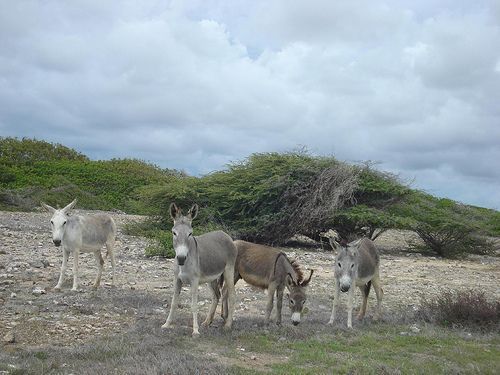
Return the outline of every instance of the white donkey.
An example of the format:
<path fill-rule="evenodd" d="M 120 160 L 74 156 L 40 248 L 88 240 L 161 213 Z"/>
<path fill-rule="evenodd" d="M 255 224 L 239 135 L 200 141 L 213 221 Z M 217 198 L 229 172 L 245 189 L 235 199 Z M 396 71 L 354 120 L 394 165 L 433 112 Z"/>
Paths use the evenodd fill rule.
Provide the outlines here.
<path fill-rule="evenodd" d="M 74 262 L 73 273 L 73 285 L 72 290 L 77 290 L 79 285 L 78 276 L 79 272 L 78 265 L 79 252 L 93 252 L 98 264 L 98 273 L 93 286 L 94 289 L 99 286 L 103 269 L 104 261 L 101 252 L 102 247 L 105 245 L 107 250 L 106 256 L 110 256 L 112 268 L 112 280 L 114 284 L 115 269 L 114 246 L 116 234 L 116 226 L 112 217 L 106 214 L 99 214 L 91 216 L 81 216 L 79 215 L 69 216 L 68 211 L 72 209 L 76 203 L 76 199 L 62 209 L 56 209 L 42 202 L 42 207 L 53 214 L 50 223 L 51 223 L 53 243 L 57 247 L 62 245 L 63 251 L 63 258 L 59 280 L 54 289 L 60 291 L 65 275 L 69 254 L 72 253 Z"/>
<path fill-rule="evenodd" d="M 369 239 L 365 238 L 349 243 L 338 243 L 336 236 L 330 236 L 330 243 L 332 247 L 338 251 L 335 261 L 334 272 L 335 270 L 335 292 L 331 316 L 328 324 L 333 324 L 335 317 L 335 310 L 339 303 L 340 291 L 344 292 L 348 292 L 348 327 L 352 329 L 352 315 L 355 286 L 359 287 L 363 295 L 363 300 L 361 308 L 358 315 L 358 320 L 362 320 L 365 314 L 367 305 L 367 298 L 372 284 L 377 298 L 377 308 L 376 319 L 380 314 L 380 306 L 383 294 L 379 277 L 379 266 L 380 262 L 377 250 L 373 242 Z"/>

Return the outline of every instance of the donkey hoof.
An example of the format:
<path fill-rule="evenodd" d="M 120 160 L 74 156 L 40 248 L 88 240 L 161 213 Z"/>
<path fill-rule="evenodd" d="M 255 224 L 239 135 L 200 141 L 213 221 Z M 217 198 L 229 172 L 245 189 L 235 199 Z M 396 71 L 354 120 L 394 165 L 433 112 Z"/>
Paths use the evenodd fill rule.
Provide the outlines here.
<path fill-rule="evenodd" d="M 170 329 L 172 327 L 170 323 L 166 323 L 162 325 L 161 328 L 162 329 Z"/>
<path fill-rule="evenodd" d="M 328 325 L 333 325 L 334 321 L 333 320 L 329 320 L 327 324 Z"/>
<path fill-rule="evenodd" d="M 54 289 L 54 291 L 59 292 L 61 291 L 61 287 L 59 286 L 55 286 Z"/>
<path fill-rule="evenodd" d="M 357 315 L 357 319 L 358 321 L 362 321 L 364 319 L 364 315 Z"/>
<path fill-rule="evenodd" d="M 201 326 L 204 327 L 208 327 L 210 326 L 212 322 L 208 321 L 203 321 L 205 322 L 202 322 Z"/>
<path fill-rule="evenodd" d="M 197 331 L 193 331 L 192 333 L 192 337 L 195 338 L 199 337 L 200 335 L 201 334 Z"/>
<path fill-rule="evenodd" d="M 232 329 L 232 325 L 230 324 L 224 324 L 223 329 L 226 331 L 230 331 Z"/>

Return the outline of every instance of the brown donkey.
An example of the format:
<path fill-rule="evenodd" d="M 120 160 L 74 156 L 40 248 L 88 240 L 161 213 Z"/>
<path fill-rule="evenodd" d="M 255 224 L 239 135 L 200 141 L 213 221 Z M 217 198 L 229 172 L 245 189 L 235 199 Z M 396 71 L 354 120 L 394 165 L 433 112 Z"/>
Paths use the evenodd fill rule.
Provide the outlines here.
<path fill-rule="evenodd" d="M 313 273 L 312 269 L 308 279 L 304 280 L 303 274 L 298 265 L 295 261 L 290 261 L 284 253 L 272 247 L 251 243 L 244 241 L 238 240 L 234 242 L 238 251 L 235 267 L 234 280 L 235 285 L 242 277 L 248 284 L 268 290 L 268 300 L 265 320 L 268 325 L 273 307 L 274 295 L 276 291 L 277 303 L 277 311 L 276 324 L 281 324 L 282 306 L 284 288 L 287 287 L 289 294 L 289 305 L 292 313 L 291 318 L 293 324 L 296 325 L 300 323 L 301 315 L 306 299 L 305 287 L 309 284 Z M 223 297 L 223 318 L 226 319 L 227 311 L 227 300 Z"/>

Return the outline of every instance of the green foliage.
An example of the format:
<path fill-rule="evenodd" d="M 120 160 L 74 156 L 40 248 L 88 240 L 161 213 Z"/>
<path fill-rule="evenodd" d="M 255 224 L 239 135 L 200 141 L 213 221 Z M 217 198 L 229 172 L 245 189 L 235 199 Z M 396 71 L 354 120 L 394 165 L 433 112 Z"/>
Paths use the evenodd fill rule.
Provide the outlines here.
<path fill-rule="evenodd" d="M 143 198 L 149 200 L 148 206 L 159 208 L 156 214 L 162 216 L 164 224 L 169 221 L 168 206 L 173 200 L 186 211 L 195 201 L 201 206 L 200 217 L 196 220 L 202 225 L 216 225 L 241 238 L 258 241 L 282 243 L 294 234 L 301 232 L 307 234 L 319 232 L 324 221 L 317 219 L 325 212 L 333 216 L 330 200 L 317 193 L 318 199 L 312 203 L 306 200 L 313 196 L 312 192 L 319 190 L 317 182 L 320 177 L 325 177 L 325 172 L 342 171 L 348 176 L 355 176 L 348 167 L 332 158 L 313 157 L 301 152 L 254 154 L 244 161 L 229 165 L 227 170 L 212 173 L 201 178 L 187 177 L 172 178 L 165 184 L 164 189 L 158 189 L 143 191 Z M 328 193 L 337 186 L 335 181 L 323 190 Z"/>
<path fill-rule="evenodd" d="M 500 211 L 462 205 L 449 199 L 440 199 L 405 186 L 396 176 L 373 169 L 369 164 L 355 166 L 340 162 L 332 157 L 315 157 L 306 152 L 270 153 L 253 154 L 241 161 L 232 163 L 225 169 L 200 177 L 194 177 L 172 170 L 166 170 L 139 160 L 131 159 L 92 161 L 82 154 L 61 145 L 29 139 L 0 138 L 0 209 L 31 210 L 43 200 L 52 205 L 64 205 L 76 197 L 81 208 L 109 210 L 114 209 L 150 215 L 156 219 L 147 221 L 143 234 L 155 240 L 148 253 L 171 256 L 171 240 L 167 232 L 171 224 L 168 209 L 171 202 L 175 202 L 186 211 L 194 202 L 200 205 L 200 213 L 194 224 L 197 229 L 210 227 L 224 230 L 234 237 L 274 244 L 282 244 L 297 232 L 319 240 L 319 233 L 335 227 L 346 239 L 364 234 L 374 238 L 388 228 L 412 229 L 424 240 L 427 249 L 444 256 L 456 256 L 462 253 L 485 253 L 493 248 L 481 235 L 500 235 Z"/>
<path fill-rule="evenodd" d="M 406 197 L 402 203 L 391 208 L 392 212 L 410 219 L 406 228 L 416 232 L 422 240 L 424 245 L 415 244 L 411 246 L 420 251 L 431 251 L 443 257 L 458 257 L 469 253 L 484 254 L 492 252 L 493 248 L 492 243 L 483 237 L 487 234 L 494 234 L 488 227 L 489 223 L 482 220 L 471 220 L 471 208 L 448 199 L 441 199 L 418 191 L 414 191 Z"/>
<path fill-rule="evenodd" d="M 175 257 L 175 252 L 173 248 L 173 240 L 172 235 L 170 231 L 155 231 L 149 234 L 152 239 L 152 243 L 147 246 L 145 250 L 145 255 L 149 257 L 154 256 L 159 256 L 169 258 Z"/>
<path fill-rule="evenodd" d="M 22 164 L 28 164 L 41 161 L 55 161 L 63 159 L 70 160 L 86 161 L 89 159 L 86 156 L 74 150 L 59 144 L 55 144 L 28 138 L 23 138 L 21 141 L 15 138 L 4 137 L 0 137 L 0 164 L 7 164 L 11 165 Z"/>
<path fill-rule="evenodd" d="M 128 212 L 141 213 L 148 213 L 149 209 L 143 204 L 138 191 L 150 185 L 160 185 L 178 172 L 165 170 L 142 161 L 133 159 L 115 159 L 107 161 L 91 161 L 86 157 L 62 146 L 34 140 L 0 139 L 1 150 L 0 165 L 0 207 L 16 207 L 20 209 L 33 209 L 42 200 L 52 205 L 63 205 L 75 198 L 79 199 L 79 207 L 91 209 L 120 209 Z"/>

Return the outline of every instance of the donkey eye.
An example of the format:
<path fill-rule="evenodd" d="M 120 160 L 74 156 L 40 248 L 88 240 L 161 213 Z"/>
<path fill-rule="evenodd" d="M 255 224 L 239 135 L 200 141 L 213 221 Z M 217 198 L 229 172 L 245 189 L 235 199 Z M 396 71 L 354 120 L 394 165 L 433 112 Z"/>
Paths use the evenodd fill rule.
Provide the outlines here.
<path fill-rule="evenodd" d="M 188 237 L 192 236 L 192 233 L 190 233 L 189 232 Z"/>
<path fill-rule="evenodd" d="M 174 236 L 177 236 L 177 232 L 174 231 L 172 232 Z"/>
<path fill-rule="evenodd" d="M 341 267 L 341 265 L 339 261 L 338 265 L 340 269 Z"/>
<path fill-rule="evenodd" d="M 67 222 L 65 221 L 64 220 L 63 225 L 66 225 Z"/>
<path fill-rule="evenodd" d="M 290 300 L 290 304 L 293 305 L 295 304 L 295 301 L 294 300 Z"/>
<path fill-rule="evenodd" d="M 351 267 L 352 269 L 354 266 L 354 264 L 352 264 Z"/>
<path fill-rule="evenodd" d="M 54 223 L 52 219 L 50 222 L 53 226 Z"/>

